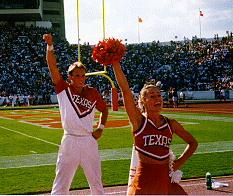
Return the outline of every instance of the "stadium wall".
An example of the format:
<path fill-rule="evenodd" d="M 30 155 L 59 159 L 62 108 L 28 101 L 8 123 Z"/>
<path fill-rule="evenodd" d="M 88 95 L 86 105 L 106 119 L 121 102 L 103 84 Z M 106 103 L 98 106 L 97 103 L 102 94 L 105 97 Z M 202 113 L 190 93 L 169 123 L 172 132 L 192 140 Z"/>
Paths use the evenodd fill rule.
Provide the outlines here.
<path fill-rule="evenodd" d="M 218 96 L 216 96 L 216 92 L 214 91 L 183 91 L 184 95 L 185 93 L 186 100 L 204 100 L 208 101 L 208 100 L 212 101 L 215 100 L 219 100 Z M 51 94 L 53 95 L 50 95 L 51 102 L 52 104 L 56 104 L 58 103 L 57 96 L 55 94 Z M 226 99 L 230 99 L 233 100 L 233 90 L 229 90 L 226 94 Z M 2 105 L 5 99 L 5 97 L 0 97 L 0 105 Z M 19 96 L 19 98 L 22 102 L 23 99 L 23 96 Z M 42 96 L 38 96 L 38 98 L 42 99 Z M 179 92 L 178 93 L 179 95 Z"/>
<path fill-rule="evenodd" d="M 184 93 L 186 98 L 184 99 L 189 100 L 217 100 L 220 98 L 216 98 L 216 92 L 214 91 L 186 91 L 182 92 Z M 55 104 L 56 103 L 58 103 L 57 98 L 57 96 L 55 95 L 51 95 L 51 102 Z M 233 99 L 233 90 L 229 90 L 229 94 L 226 94 L 227 99 Z M 178 93 L 179 95 L 179 92 Z"/>

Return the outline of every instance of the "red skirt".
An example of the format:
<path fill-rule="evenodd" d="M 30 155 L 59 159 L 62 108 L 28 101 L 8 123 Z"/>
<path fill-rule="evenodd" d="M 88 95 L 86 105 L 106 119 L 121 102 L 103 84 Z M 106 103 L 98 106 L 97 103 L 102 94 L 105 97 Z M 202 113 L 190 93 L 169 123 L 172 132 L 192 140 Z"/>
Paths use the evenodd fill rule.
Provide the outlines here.
<path fill-rule="evenodd" d="M 169 176 L 169 165 L 167 164 L 156 164 L 140 163 L 138 167 L 137 166 L 136 174 L 129 188 L 128 194 L 131 195 L 164 195 L 173 194 L 171 195 L 187 194 L 184 190 L 179 184 L 175 183 L 171 183 L 171 180 Z"/>

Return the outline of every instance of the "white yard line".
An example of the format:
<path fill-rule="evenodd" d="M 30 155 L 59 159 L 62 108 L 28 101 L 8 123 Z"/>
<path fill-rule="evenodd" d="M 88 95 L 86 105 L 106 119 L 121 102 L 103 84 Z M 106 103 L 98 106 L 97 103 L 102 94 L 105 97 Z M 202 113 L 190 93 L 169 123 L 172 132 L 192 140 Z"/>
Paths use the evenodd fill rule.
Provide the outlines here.
<path fill-rule="evenodd" d="M 227 122 L 231 122 L 231 123 L 233 122 L 233 118 L 231 117 L 209 116 L 208 115 L 200 116 L 195 115 L 191 114 L 164 114 L 164 116 L 171 117 L 177 119 L 181 119 L 179 118 L 186 119 L 196 120 L 207 121 L 214 121 Z"/>
<path fill-rule="evenodd" d="M 42 142 L 57 146 L 60 146 L 58 144 L 51 142 L 50 142 L 46 140 L 35 137 L 21 132 L 11 129 L 1 126 L 0 127 L 0 128 L 13 132 L 24 136 L 27 137 L 35 139 Z"/>
<path fill-rule="evenodd" d="M 11 166 L 3 168 L 0 167 L 0 169 L 14 169 L 18 168 L 16 169 L 25 168 L 37 167 L 46 166 L 51 166 L 55 165 L 55 163 L 52 163 L 48 164 L 38 164 L 40 165 L 36 164 L 34 165 L 30 165 L 16 166 Z"/>
<path fill-rule="evenodd" d="M 49 153 L 45 154 L 32 154 L 28 155 L 10 156 L 4 156 L 0 157 L 0 169 L 20 168 L 27 167 L 32 167 L 50 165 L 55 165 L 57 157 L 57 153 Z M 220 152 L 232 152 L 233 150 L 233 141 L 220 141 L 218 142 L 200 143 L 197 152 L 194 154 L 204 154 Z M 121 148 L 117 149 L 108 149 L 100 150 L 100 154 L 101 158 L 102 161 L 119 160 L 129 160 L 131 157 L 132 148 Z M 177 145 L 172 145 L 172 148 L 175 154 L 177 155 L 182 153 L 186 146 L 185 144 L 175 144 Z"/>

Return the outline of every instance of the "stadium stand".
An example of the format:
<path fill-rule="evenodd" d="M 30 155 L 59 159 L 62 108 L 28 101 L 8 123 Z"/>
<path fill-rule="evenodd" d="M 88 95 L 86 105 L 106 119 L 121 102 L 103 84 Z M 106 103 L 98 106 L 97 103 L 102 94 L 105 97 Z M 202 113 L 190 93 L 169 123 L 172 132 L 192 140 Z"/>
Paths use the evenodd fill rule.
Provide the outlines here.
<path fill-rule="evenodd" d="M 144 83 L 150 80 L 161 81 L 162 86 L 162 90 L 167 91 L 170 87 L 174 87 L 178 90 L 188 90 L 192 91 L 199 90 L 205 90 L 216 91 L 219 97 L 222 89 L 226 91 L 233 88 L 233 37 L 231 32 L 228 36 L 221 38 L 214 38 L 210 40 L 201 40 L 195 39 L 178 42 L 170 42 L 165 45 L 161 43 L 157 42 L 134 44 L 127 44 L 127 53 L 122 62 L 123 68 L 128 78 L 133 91 L 137 93 Z M 17 104 L 23 104 L 23 96 L 30 100 L 31 104 L 47 104 L 51 103 L 50 96 L 54 91 L 45 60 L 45 44 L 42 39 L 42 34 L 50 32 L 56 37 L 56 43 L 55 48 L 58 60 L 58 65 L 65 78 L 67 67 L 78 58 L 78 49 L 77 45 L 71 45 L 65 40 L 53 29 L 49 29 L 41 27 L 16 25 L 7 24 L 0 24 L 0 40 L 1 44 L 0 51 L 0 72 L 1 76 L 0 81 L 0 91 L 1 99 L 5 99 L 1 104 L 10 104 L 10 97 L 20 96 L 20 100 Z M 81 46 L 81 61 L 87 65 L 89 72 L 99 71 L 103 69 L 101 65 L 93 61 L 92 57 L 92 46 L 87 43 Z M 88 78 L 88 83 L 98 88 L 108 98 L 110 85 L 106 79 L 98 76 Z M 107 68 L 112 79 L 113 73 L 110 66 Z"/>

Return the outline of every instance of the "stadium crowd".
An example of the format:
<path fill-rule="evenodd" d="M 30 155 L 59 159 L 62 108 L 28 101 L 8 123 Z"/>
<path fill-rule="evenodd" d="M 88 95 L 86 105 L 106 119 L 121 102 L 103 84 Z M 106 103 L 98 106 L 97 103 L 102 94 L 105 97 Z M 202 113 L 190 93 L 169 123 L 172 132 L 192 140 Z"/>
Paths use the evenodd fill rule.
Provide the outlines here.
<path fill-rule="evenodd" d="M 232 32 L 227 32 L 227 36 L 222 38 L 215 37 L 210 40 L 193 38 L 192 40 L 188 40 L 164 43 L 157 42 L 134 44 L 126 44 L 127 52 L 121 63 L 124 71 L 129 81 L 131 89 L 137 94 L 146 81 L 160 81 L 162 90 L 167 92 L 172 87 L 183 91 L 188 90 L 192 91 L 199 90 L 207 90 L 220 91 L 223 89 L 233 89 L 233 36 Z M 55 49 L 58 62 L 58 66 L 65 78 L 67 75 L 66 70 L 69 65 L 78 59 L 78 45 L 70 45 L 67 41 L 62 39 L 53 29 L 49 29 L 38 27 L 13 26 L 8 24 L 0 24 L 0 41 L 1 45 L 0 50 L 0 99 L 2 99 L 2 104 L 9 105 L 13 102 L 18 105 L 35 104 L 51 104 L 50 95 L 54 94 L 54 90 L 46 63 L 45 56 L 45 44 L 42 38 L 43 34 L 50 32 L 55 38 Z M 88 72 L 93 72 L 103 70 L 102 66 L 92 60 L 92 46 L 86 43 L 81 46 L 81 61 L 87 66 Z M 87 82 L 100 90 L 106 98 L 109 97 L 111 87 L 106 78 L 99 76 L 92 76 L 88 78 Z M 107 69 L 111 78 L 114 78 L 112 69 L 109 65 Z"/>

